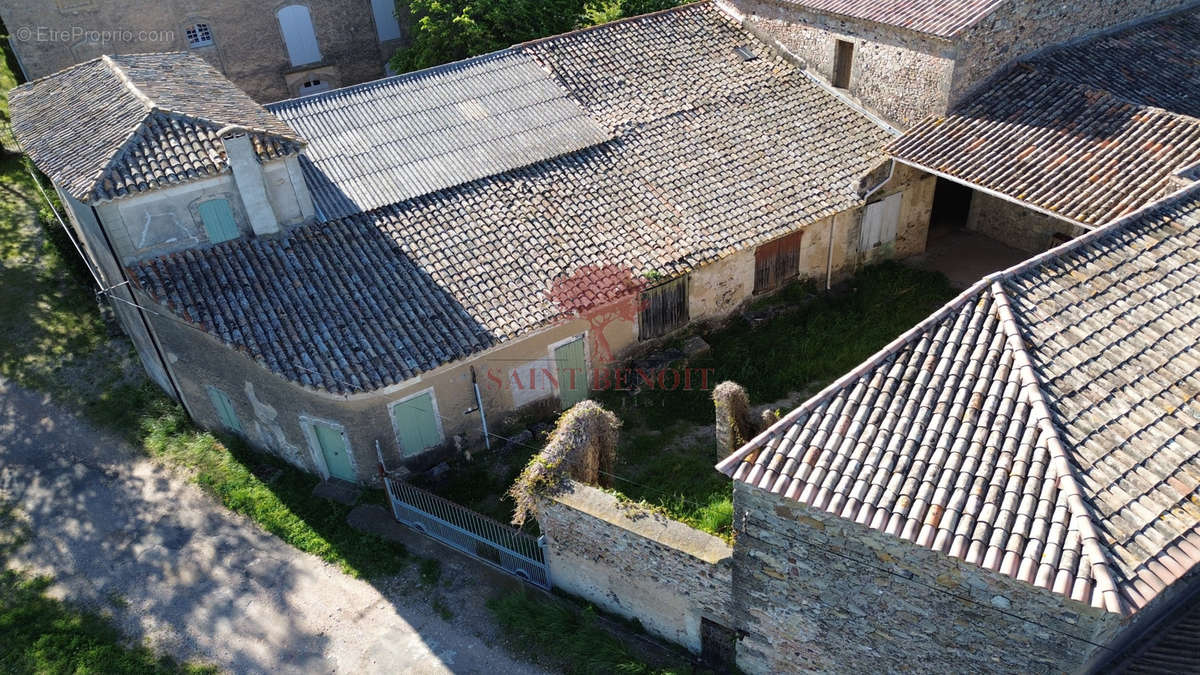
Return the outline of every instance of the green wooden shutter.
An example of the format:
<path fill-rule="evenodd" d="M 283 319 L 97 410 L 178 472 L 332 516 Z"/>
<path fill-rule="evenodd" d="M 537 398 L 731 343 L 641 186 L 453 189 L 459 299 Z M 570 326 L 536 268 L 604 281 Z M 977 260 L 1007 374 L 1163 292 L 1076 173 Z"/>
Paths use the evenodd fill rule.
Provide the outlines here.
<path fill-rule="evenodd" d="M 212 403 L 223 425 L 231 431 L 240 433 L 242 429 L 231 402 L 227 395 L 218 389 L 209 386 L 208 391 Z"/>
<path fill-rule="evenodd" d="M 229 202 L 225 199 L 215 199 L 199 204 L 197 208 L 202 218 L 207 236 L 212 243 L 217 243 L 237 238 L 239 233 Z"/>
<path fill-rule="evenodd" d="M 398 441 L 402 453 L 406 456 L 415 455 L 428 448 L 438 445 L 443 440 L 439 431 L 431 392 L 425 392 L 393 406 L 392 411 Z"/>
<path fill-rule="evenodd" d="M 560 401 L 561 405 L 564 410 L 587 398 L 588 392 L 588 382 L 586 368 L 585 339 L 582 337 L 556 348 L 554 353 L 556 362 Z"/>
<path fill-rule="evenodd" d="M 331 476 L 337 478 L 351 482 L 356 482 L 356 477 L 349 458 L 349 447 L 342 433 L 338 430 L 328 425 L 315 421 L 312 426 L 326 464 Z"/>

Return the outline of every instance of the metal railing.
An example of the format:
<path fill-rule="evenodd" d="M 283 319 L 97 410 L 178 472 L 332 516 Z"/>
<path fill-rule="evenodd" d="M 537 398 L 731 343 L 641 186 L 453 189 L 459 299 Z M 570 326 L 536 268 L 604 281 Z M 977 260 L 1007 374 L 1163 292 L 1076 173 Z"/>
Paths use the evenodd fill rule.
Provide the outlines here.
<path fill-rule="evenodd" d="M 542 588 L 549 589 L 551 584 L 542 546 L 534 537 L 410 484 L 386 476 L 385 482 L 394 516 L 398 521 L 481 561 L 492 565 Z"/>

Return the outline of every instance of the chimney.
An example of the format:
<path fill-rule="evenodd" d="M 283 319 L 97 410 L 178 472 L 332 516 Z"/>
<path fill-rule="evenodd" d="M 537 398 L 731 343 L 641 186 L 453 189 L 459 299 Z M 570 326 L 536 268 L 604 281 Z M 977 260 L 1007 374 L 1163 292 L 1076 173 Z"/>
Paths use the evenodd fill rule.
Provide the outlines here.
<path fill-rule="evenodd" d="M 262 235 L 276 233 L 280 231 L 278 220 L 269 201 L 261 166 L 257 159 L 249 133 L 244 127 L 228 126 L 218 132 L 224 146 L 231 169 L 246 212 L 253 230 L 258 235 Z"/>

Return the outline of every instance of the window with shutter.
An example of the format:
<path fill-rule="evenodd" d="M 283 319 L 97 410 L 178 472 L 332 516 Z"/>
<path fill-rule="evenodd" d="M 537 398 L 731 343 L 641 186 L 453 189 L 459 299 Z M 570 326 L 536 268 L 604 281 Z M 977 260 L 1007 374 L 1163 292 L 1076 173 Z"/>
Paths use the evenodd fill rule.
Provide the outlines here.
<path fill-rule="evenodd" d="M 220 390 L 214 387 L 208 387 L 208 392 L 212 403 L 223 426 L 230 431 L 240 433 L 242 428 L 234 410 L 232 403 L 227 394 Z"/>
<path fill-rule="evenodd" d="M 404 456 L 412 456 L 441 443 L 443 439 L 440 421 L 432 389 L 393 404 L 392 409 L 392 418 L 398 444 Z"/>
<path fill-rule="evenodd" d="M 881 245 L 891 243 L 896 239 L 902 204 L 903 193 L 897 193 L 882 200 L 866 205 L 863 214 L 860 238 L 860 251 L 866 252 Z"/>
<path fill-rule="evenodd" d="M 689 317 L 688 304 L 689 276 L 686 275 L 642 292 L 642 307 L 639 318 L 639 340 L 646 340 L 660 337 L 688 323 Z"/>
<path fill-rule="evenodd" d="M 799 272 L 800 248 L 803 233 L 798 231 L 760 246 L 755 253 L 755 270 L 754 293 L 761 293 L 773 290 L 797 276 Z"/>
<path fill-rule="evenodd" d="M 298 66 L 319 62 L 322 58 L 309 9 L 301 5 L 292 5 L 281 8 L 277 13 L 277 17 L 291 65 Z"/>
<path fill-rule="evenodd" d="M 197 209 L 201 217 L 206 234 L 212 243 L 217 243 L 237 238 L 239 233 L 229 202 L 225 199 L 214 199 L 198 204 Z"/>

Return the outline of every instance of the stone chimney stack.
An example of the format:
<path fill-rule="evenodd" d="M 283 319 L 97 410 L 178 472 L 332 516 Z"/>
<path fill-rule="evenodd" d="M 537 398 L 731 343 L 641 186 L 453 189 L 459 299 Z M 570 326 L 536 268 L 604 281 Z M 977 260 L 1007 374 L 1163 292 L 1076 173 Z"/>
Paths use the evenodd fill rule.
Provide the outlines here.
<path fill-rule="evenodd" d="M 230 126 L 218 132 L 224 146 L 233 175 L 252 229 L 258 236 L 280 232 L 279 222 L 268 198 L 262 168 L 256 156 L 249 133 L 244 127 Z"/>

